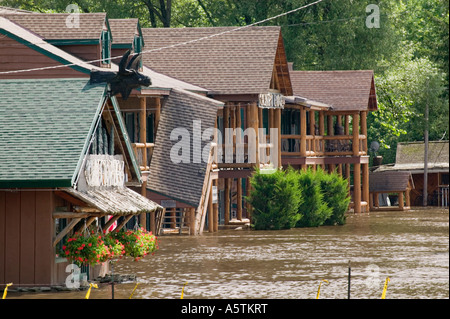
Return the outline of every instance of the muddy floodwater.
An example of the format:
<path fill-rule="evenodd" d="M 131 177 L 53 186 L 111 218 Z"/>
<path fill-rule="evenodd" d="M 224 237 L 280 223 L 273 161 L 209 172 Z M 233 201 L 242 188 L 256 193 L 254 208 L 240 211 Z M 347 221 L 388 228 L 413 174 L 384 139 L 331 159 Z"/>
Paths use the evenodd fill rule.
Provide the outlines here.
<path fill-rule="evenodd" d="M 320 282 L 325 279 L 321 286 L 320 298 L 343 299 L 348 298 L 348 279 L 349 261 L 351 268 L 351 285 L 350 295 L 352 299 L 380 299 L 385 281 L 389 277 L 386 299 L 438 299 L 449 298 L 449 209 L 413 209 L 405 212 L 374 212 L 348 216 L 346 226 L 324 226 L 316 228 L 302 228 L 280 231 L 223 230 L 216 233 L 194 237 L 173 235 L 161 236 L 157 253 L 140 261 L 121 260 L 114 267 L 114 273 L 136 275 L 139 283 L 132 298 L 180 298 L 182 287 L 187 282 L 184 292 L 184 298 L 206 298 L 229 299 L 235 298 L 314 299 Z M 86 291 L 75 292 L 11 294 L 11 298 L 84 298 Z M 114 286 L 115 298 L 129 298 L 137 282 L 127 282 Z M 111 299 L 111 286 L 103 286 L 92 290 L 91 298 Z"/>

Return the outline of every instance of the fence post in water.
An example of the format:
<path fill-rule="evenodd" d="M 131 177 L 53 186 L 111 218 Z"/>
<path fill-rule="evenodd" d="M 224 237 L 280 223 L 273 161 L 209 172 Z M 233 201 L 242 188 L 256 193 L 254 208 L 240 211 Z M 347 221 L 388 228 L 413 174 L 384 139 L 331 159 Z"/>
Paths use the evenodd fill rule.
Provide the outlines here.
<path fill-rule="evenodd" d="M 351 283 L 351 269 L 350 260 L 348 263 L 348 299 L 350 299 Z"/>

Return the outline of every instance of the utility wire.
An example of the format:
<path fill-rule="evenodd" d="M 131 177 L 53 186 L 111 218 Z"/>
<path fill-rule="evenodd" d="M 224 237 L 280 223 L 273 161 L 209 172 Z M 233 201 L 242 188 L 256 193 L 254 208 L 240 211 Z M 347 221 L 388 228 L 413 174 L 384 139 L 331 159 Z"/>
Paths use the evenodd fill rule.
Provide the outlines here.
<path fill-rule="evenodd" d="M 257 22 L 247 25 L 235 28 L 225 31 L 211 35 L 199 38 L 184 42 L 178 43 L 163 47 L 147 50 L 141 52 L 142 54 L 147 53 L 168 49 L 201 41 L 229 33 L 234 32 L 264 23 L 292 13 L 296 12 L 324 1 L 325 0 L 319 0 L 286 12 L 280 14 Z M 9 74 L 26 72 L 53 69 L 65 67 L 76 66 L 81 66 L 75 62 L 70 64 L 59 65 L 37 68 L 27 69 L 7 71 L 0 72 L 0 74 Z M 88 61 L 83 61 L 83 63 L 93 63 L 97 62 L 118 59 L 123 56 L 117 56 L 113 57 Z"/>

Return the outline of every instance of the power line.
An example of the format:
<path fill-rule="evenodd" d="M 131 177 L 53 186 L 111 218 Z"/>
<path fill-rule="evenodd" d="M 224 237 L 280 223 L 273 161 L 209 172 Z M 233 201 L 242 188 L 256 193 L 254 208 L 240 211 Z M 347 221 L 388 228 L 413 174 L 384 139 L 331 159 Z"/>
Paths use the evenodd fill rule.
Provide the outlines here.
<path fill-rule="evenodd" d="M 229 33 L 234 32 L 270 21 L 289 14 L 296 12 L 324 1 L 325 0 L 319 0 L 286 12 L 280 14 L 257 22 L 247 25 L 235 28 L 214 34 L 184 42 L 174 44 L 164 47 L 147 50 L 142 51 L 141 54 L 149 53 L 162 50 L 190 44 L 223 35 Z M 37 68 L 27 69 L 7 71 L 0 72 L 0 74 L 9 74 L 27 72 L 44 70 L 60 68 L 64 67 L 77 66 L 81 66 L 75 62 L 70 64 L 59 65 Z M 87 64 L 116 59 L 119 59 L 123 56 L 117 56 L 113 57 L 88 61 L 82 61 Z"/>

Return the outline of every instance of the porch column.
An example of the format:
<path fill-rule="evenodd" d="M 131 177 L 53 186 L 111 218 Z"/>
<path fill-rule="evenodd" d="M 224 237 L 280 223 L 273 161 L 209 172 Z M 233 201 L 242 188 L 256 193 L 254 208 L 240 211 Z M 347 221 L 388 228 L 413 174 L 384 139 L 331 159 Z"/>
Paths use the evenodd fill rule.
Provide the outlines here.
<path fill-rule="evenodd" d="M 366 212 L 368 212 L 370 209 L 369 205 L 368 207 L 369 201 L 369 164 L 361 164 L 362 166 L 362 200 L 366 202 L 367 204 L 366 208 Z"/>
<path fill-rule="evenodd" d="M 230 189 L 231 179 L 229 178 L 225 178 L 224 181 L 225 185 L 224 186 L 224 193 L 225 197 L 224 202 L 224 221 L 225 225 L 228 225 L 229 224 L 230 216 Z"/>
<path fill-rule="evenodd" d="M 282 168 L 282 164 L 281 147 L 282 146 L 281 139 L 281 109 L 277 109 L 273 111 L 275 116 L 274 120 L 274 124 L 277 129 L 278 135 L 278 151 L 277 149 L 278 157 L 278 168 Z"/>
<path fill-rule="evenodd" d="M 306 140 L 307 130 L 306 125 L 307 121 L 306 116 L 306 107 L 302 106 L 300 110 L 300 133 L 301 137 L 300 146 L 300 156 L 305 157 L 306 155 Z"/>
<path fill-rule="evenodd" d="M 147 142 L 146 138 L 147 134 L 146 119 L 147 116 L 146 111 L 147 106 L 146 103 L 146 97 L 140 97 L 140 138 L 139 136 L 140 142 L 145 144 Z M 147 170 L 147 149 L 145 146 L 142 150 L 143 162 L 144 170 Z M 140 225 L 146 229 L 146 219 L 147 215 L 146 213 L 142 213 L 141 215 L 140 213 Z M 141 191 L 141 195 L 145 197 L 146 197 L 146 190 L 147 182 L 146 180 L 142 182 Z"/>
<path fill-rule="evenodd" d="M 354 164 L 354 213 L 361 213 L 361 165 L 359 162 Z M 359 156 L 359 113 L 354 113 L 353 116 L 353 156 Z"/>

